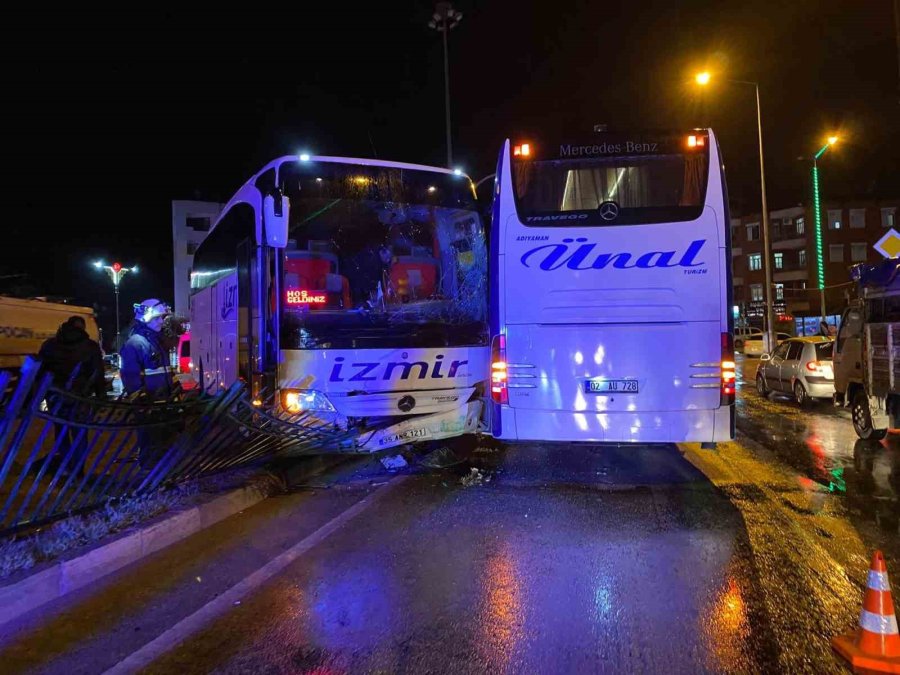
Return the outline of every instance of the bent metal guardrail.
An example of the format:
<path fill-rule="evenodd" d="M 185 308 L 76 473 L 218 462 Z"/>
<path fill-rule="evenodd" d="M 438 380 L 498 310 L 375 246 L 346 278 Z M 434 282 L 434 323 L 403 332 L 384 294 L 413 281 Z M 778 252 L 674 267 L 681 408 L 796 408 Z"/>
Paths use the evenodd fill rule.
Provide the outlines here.
<path fill-rule="evenodd" d="M 9 388 L 11 373 L 0 373 L 0 392 L 6 392 L 0 402 L 0 535 L 37 526 L 69 514 L 79 513 L 123 497 L 142 494 L 178 482 L 238 467 L 257 464 L 279 457 L 326 452 L 352 451 L 359 429 L 341 428 L 309 413 L 293 415 L 252 405 L 241 382 L 210 395 L 197 390 L 176 392 L 166 401 L 89 399 L 51 386 L 51 376 L 41 372 L 40 362 L 29 358 L 21 369 L 15 388 Z"/>

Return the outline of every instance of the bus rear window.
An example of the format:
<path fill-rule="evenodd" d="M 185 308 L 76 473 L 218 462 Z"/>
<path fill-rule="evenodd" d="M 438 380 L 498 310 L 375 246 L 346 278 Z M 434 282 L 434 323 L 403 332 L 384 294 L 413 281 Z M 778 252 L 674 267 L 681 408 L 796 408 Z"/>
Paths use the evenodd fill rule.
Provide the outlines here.
<path fill-rule="evenodd" d="M 675 153 L 644 155 L 619 155 L 553 159 L 517 160 L 513 161 L 513 176 L 518 210 L 526 224 L 570 224 L 571 217 L 553 223 L 556 219 L 544 217 L 550 214 L 578 214 L 584 225 L 598 224 L 605 225 L 693 220 L 700 216 L 704 204 L 709 172 L 709 152 Z M 616 214 L 615 218 L 599 218 L 601 206 L 613 202 Z"/>

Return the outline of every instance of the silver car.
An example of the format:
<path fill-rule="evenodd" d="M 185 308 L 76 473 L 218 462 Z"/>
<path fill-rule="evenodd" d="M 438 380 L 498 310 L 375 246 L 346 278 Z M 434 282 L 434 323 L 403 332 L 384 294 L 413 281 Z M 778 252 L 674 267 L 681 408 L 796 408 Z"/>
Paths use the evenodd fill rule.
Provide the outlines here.
<path fill-rule="evenodd" d="M 761 396 L 766 397 L 771 392 L 779 392 L 791 395 L 802 406 L 810 399 L 832 399 L 834 392 L 834 375 L 832 360 L 834 342 L 833 338 L 820 336 L 794 338 L 784 341 L 770 354 L 762 354 L 757 370 L 756 377 L 757 390 Z"/>

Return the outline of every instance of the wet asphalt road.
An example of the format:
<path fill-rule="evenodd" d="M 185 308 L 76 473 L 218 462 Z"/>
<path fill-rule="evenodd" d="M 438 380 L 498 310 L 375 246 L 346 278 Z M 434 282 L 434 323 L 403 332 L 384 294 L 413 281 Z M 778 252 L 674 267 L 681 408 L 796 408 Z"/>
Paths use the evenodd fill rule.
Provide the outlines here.
<path fill-rule="evenodd" d="M 151 661 L 146 673 L 532 672 L 846 672 L 829 647 L 829 637 L 855 624 L 871 548 L 881 546 L 897 579 L 900 446 L 891 435 L 884 444 L 857 443 L 847 415 L 824 404 L 800 410 L 789 400 L 762 400 L 753 389 L 754 361 L 741 362 L 738 441 L 706 452 L 694 445 L 655 447 L 513 446 L 502 451 L 483 448 L 459 466 L 434 471 L 418 465 L 405 475 L 391 476 L 373 462 L 347 466 L 276 497 L 115 575 L 99 592 L 82 592 L 0 636 L 0 660 L 4 672 L 94 673 L 115 665 L 350 508 L 359 511 L 271 578 Z M 466 480 L 472 466 L 481 470 L 480 480 Z"/>

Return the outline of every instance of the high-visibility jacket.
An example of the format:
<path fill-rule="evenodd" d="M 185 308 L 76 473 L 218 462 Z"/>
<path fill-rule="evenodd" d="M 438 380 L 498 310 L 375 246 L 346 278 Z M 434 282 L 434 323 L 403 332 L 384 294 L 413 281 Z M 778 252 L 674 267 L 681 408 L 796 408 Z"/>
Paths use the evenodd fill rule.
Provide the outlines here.
<path fill-rule="evenodd" d="M 174 374 L 170 365 L 168 351 L 162 346 L 160 333 L 152 330 L 142 323 L 136 323 L 128 339 L 120 351 L 121 363 L 120 373 L 124 389 L 128 394 L 143 390 L 155 398 L 167 398 L 172 392 Z"/>

